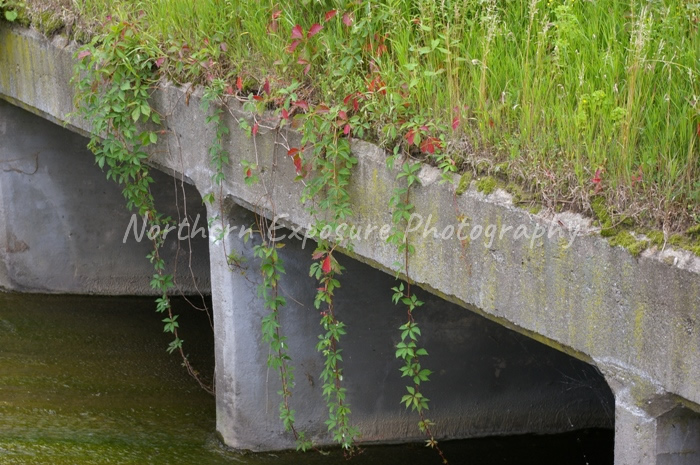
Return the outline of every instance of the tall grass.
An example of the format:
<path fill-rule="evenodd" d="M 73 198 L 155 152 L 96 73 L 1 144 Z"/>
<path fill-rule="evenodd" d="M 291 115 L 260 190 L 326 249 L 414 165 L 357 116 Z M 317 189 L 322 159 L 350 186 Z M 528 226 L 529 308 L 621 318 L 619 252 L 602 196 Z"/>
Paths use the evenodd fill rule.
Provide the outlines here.
<path fill-rule="evenodd" d="M 244 75 L 252 84 L 268 78 L 279 87 L 294 78 L 308 82 L 318 100 L 340 100 L 351 92 L 366 91 L 368 76 L 379 75 L 387 90 L 385 102 L 372 106 L 371 118 L 379 129 L 388 122 L 420 117 L 451 133 L 451 137 L 467 137 L 472 147 L 498 161 L 511 161 L 522 171 L 568 179 L 567 189 L 588 196 L 618 192 L 655 202 L 656 208 L 677 208 L 700 216 L 700 102 L 700 39 L 698 33 L 700 7 L 688 1 L 544 0 L 517 1 L 494 0 L 390 0 L 355 2 L 336 0 L 172 0 L 134 1 L 79 0 L 75 6 L 85 16 L 99 18 L 115 14 L 140 21 L 170 57 L 186 43 L 196 60 L 196 50 L 224 42 L 219 58 L 222 70 L 231 76 Z M 314 23 L 324 24 L 308 75 L 290 59 L 287 50 L 293 25 L 301 24 L 305 31 Z M 171 63 L 170 71 L 184 79 L 195 80 L 193 69 Z M 591 178 L 598 171 L 605 189 L 592 191 Z M 453 135 L 449 124 L 457 114 L 463 123 Z M 341 14 L 352 13 L 352 28 L 342 23 Z M 336 8 L 339 15 L 324 23 L 324 13 Z M 280 10 L 276 25 L 272 23 L 273 12 Z"/>

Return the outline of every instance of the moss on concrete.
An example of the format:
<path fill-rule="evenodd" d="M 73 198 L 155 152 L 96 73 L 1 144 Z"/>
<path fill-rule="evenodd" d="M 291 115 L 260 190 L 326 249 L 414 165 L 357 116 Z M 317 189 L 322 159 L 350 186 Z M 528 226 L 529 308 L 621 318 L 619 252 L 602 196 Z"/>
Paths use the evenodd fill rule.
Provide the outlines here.
<path fill-rule="evenodd" d="M 619 231 L 617 228 L 613 227 L 613 222 L 606 205 L 605 200 L 601 197 L 595 197 L 591 203 L 591 207 L 601 227 L 601 236 L 606 237 L 611 237 L 616 235 Z"/>
<path fill-rule="evenodd" d="M 700 224 L 694 226 L 687 229 L 686 232 L 687 235 L 692 237 L 696 237 L 700 238 Z"/>
<path fill-rule="evenodd" d="M 698 256 L 700 256 L 700 239 L 695 239 L 679 234 L 673 234 L 669 239 L 669 243 L 674 246 L 680 248 L 691 251 L 693 253 Z"/>
<path fill-rule="evenodd" d="M 524 193 L 522 187 L 514 183 L 509 183 L 505 186 L 505 190 L 510 193 L 513 197 L 513 203 L 517 203 L 524 199 Z"/>
<path fill-rule="evenodd" d="M 621 246 L 628 250 L 634 257 L 639 256 L 640 253 L 648 247 L 650 241 L 644 240 L 637 240 L 630 232 L 626 231 L 621 231 L 609 240 L 612 246 Z"/>
<path fill-rule="evenodd" d="M 645 233 L 646 237 L 650 240 L 650 242 L 658 247 L 662 247 L 665 241 L 665 240 L 663 232 L 656 230 L 652 230 L 654 231 L 646 231 Z"/>
<path fill-rule="evenodd" d="M 528 208 L 528 212 L 534 215 L 537 215 L 542 210 L 543 206 L 539 204 L 535 204 Z"/>
<path fill-rule="evenodd" d="M 477 181 L 477 190 L 482 193 L 486 195 L 490 194 L 494 191 L 497 186 L 497 183 L 496 179 L 490 176 L 487 176 Z"/>
<path fill-rule="evenodd" d="M 466 172 L 462 174 L 462 175 L 456 190 L 456 195 L 463 195 L 469 187 L 472 179 L 472 175 L 471 172 Z"/>
<path fill-rule="evenodd" d="M 509 163 L 505 162 L 502 163 L 495 165 L 494 169 L 494 173 L 496 173 L 499 177 L 507 179 L 509 175 Z"/>
<path fill-rule="evenodd" d="M 45 36 L 50 37 L 64 27 L 63 20 L 56 14 L 49 10 L 45 10 L 39 14 L 37 18 L 34 18 L 34 22 L 38 30 L 44 34 Z"/>

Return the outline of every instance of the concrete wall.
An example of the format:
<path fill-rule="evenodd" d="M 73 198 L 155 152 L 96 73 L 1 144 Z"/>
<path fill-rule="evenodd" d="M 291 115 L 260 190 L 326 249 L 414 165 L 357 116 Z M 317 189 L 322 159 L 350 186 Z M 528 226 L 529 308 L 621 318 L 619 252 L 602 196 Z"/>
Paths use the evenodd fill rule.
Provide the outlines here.
<path fill-rule="evenodd" d="M 131 219 L 119 186 L 109 180 L 94 162 L 94 156 L 86 147 L 87 139 L 33 114 L 0 100 L 0 246 L 0 289 L 28 292 L 116 294 L 153 294 L 149 284 L 154 269 L 145 257 L 152 249 L 151 243 L 142 232 L 142 219 L 138 219 L 139 242 L 129 226 Z M 177 283 L 183 293 L 209 292 L 208 240 L 199 235 L 193 240 L 177 240 L 178 231 L 173 231 L 162 252 L 171 270 L 175 269 L 177 255 Z M 178 224 L 186 213 L 193 221 L 200 214 L 199 226 L 206 235 L 206 210 L 196 189 L 154 169 L 156 200 Z M 181 238 L 189 237 L 188 231 L 183 227 Z M 124 243 L 127 229 L 130 233 Z M 190 275 L 190 257 L 193 271 Z"/>
<path fill-rule="evenodd" d="M 435 431 L 439 438 L 458 438 L 527 433 L 553 433 L 593 427 L 613 427 L 614 398 L 600 373 L 591 366 L 428 293 L 417 293 L 426 304 L 415 312 L 423 334 L 421 344 L 429 351 L 423 365 L 434 372 L 423 393 L 431 400 L 429 417 L 437 423 Z M 259 261 L 253 257 L 252 248 L 260 239 L 246 243 L 237 236 L 240 229 L 254 223 L 252 213 L 234 205 L 226 214 L 228 224 L 238 227 L 226 240 L 226 251 L 235 250 L 247 259 L 244 270 L 213 275 L 217 386 L 217 429 L 230 446 L 258 451 L 295 446 L 290 435 L 282 432 L 278 412 L 280 382 L 277 373 L 266 366 L 269 349 L 261 340 L 260 323 L 267 311 L 256 292 L 260 280 Z M 400 378 L 400 362 L 395 357 L 395 346 L 400 340 L 399 326 L 405 323 L 405 310 L 392 304 L 391 297 L 396 278 L 343 255 L 339 261 L 345 268 L 335 303 L 336 314 L 347 326 L 347 335 L 342 340 L 344 380 L 354 424 L 360 428 L 365 442 L 392 442 L 424 439 L 416 426 L 418 418 L 398 403 L 405 392 L 406 378 Z M 315 243 L 288 239 L 280 252 L 286 271 L 279 287 L 288 304 L 281 310 L 283 333 L 289 337 L 289 351 L 295 367 L 296 384 L 290 407 L 297 411 L 297 425 L 318 443 L 329 442 L 324 423 L 326 412 L 319 378 L 324 358 L 315 350 L 320 316 L 313 304 L 317 282 L 307 275 Z M 211 264 L 222 266 L 224 244 L 220 242 L 211 245 Z"/>
<path fill-rule="evenodd" d="M 700 259 L 685 251 L 651 248 L 635 259 L 624 249 L 611 247 L 584 218 L 565 213 L 532 215 L 515 207 L 506 193 L 499 191 L 486 197 L 472 186 L 459 197 L 454 185 L 438 184 L 438 172 L 426 166 L 421 171 L 422 186 L 412 191 L 417 213 L 441 234 L 468 220 L 467 233 L 493 225 L 493 240 L 483 234 L 463 241 L 427 235 L 420 228 L 411 238 L 417 249 L 410 276 L 426 289 L 516 331 L 598 366 L 615 394 L 616 463 L 656 463 L 674 447 L 672 441 L 659 448 L 665 439 L 663 415 L 681 406 L 693 412 L 700 412 Z M 306 226 L 313 220 L 298 200 L 303 186 L 293 182 L 294 169 L 283 148 L 276 145 L 276 132 L 259 132 L 255 146 L 230 119 L 232 160 L 222 192 L 236 203 L 272 217 L 273 204 L 291 226 Z M 71 67 L 70 52 L 31 33 L 0 26 L 0 43 L 7 45 L 0 54 L 0 92 L 4 98 L 64 122 L 72 108 L 71 90 L 67 83 Z M 205 124 L 197 90 L 185 105 L 184 90 L 164 83 L 153 99 L 172 133 L 153 154 L 152 163 L 180 172 L 192 180 L 201 193 L 219 192 L 212 187 L 206 141 L 214 139 L 212 129 Z M 391 223 L 387 201 L 396 186 L 395 172 L 385 166 L 385 154 L 375 146 L 354 140 L 353 149 L 359 160 L 351 185 L 354 213 L 351 224 L 380 228 Z M 394 248 L 384 242 L 378 230 L 355 244 L 353 256 L 377 268 L 390 270 L 397 258 Z M 227 285 L 235 286 L 226 267 L 212 262 L 213 294 L 219 297 L 219 324 L 235 327 L 232 297 L 225 298 Z M 232 368 L 218 371 L 219 382 L 225 385 L 228 377 L 250 367 L 238 364 L 245 352 L 224 332 L 217 335 L 218 359 L 218 363 Z M 261 185 L 249 187 L 243 181 L 240 161 L 257 157 L 266 170 L 264 175 L 269 192 Z M 221 428 L 234 428 L 242 421 L 232 406 L 236 391 L 224 391 L 218 401 Z M 694 421 L 678 423 L 685 433 L 694 435 Z M 185 149 L 185 158 L 167 149 L 178 144 Z M 298 144 L 298 134 L 287 133 L 291 145 Z M 83 121 L 69 120 L 74 127 L 88 129 Z M 249 117 L 233 104 L 237 118 Z M 233 431 L 221 431 L 226 438 Z"/>

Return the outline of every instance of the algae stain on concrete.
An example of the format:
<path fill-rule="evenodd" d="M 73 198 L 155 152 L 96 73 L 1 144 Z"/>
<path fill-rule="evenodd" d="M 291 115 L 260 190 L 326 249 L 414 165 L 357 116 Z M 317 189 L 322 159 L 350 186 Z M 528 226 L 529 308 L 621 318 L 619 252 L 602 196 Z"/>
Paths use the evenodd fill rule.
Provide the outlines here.
<path fill-rule="evenodd" d="M 585 318 L 589 322 L 585 346 L 589 353 L 595 353 L 595 348 L 601 346 L 596 341 L 606 329 L 601 326 L 603 320 L 600 315 L 608 310 L 604 305 L 606 282 L 604 270 L 599 267 L 593 267 L 591 274 L 591 284 L 589 292 L 587 292 L 584 300 Z"/>
<path fill-rule="evenodd" d="M 640 358 L 643 356 L 644 344 L 644 334 L 645 316 L 648 311 L 647 307 L 643 301 L 638 301 L 634 313 L 633 340 L 634 347 L 636 352 Z"/>

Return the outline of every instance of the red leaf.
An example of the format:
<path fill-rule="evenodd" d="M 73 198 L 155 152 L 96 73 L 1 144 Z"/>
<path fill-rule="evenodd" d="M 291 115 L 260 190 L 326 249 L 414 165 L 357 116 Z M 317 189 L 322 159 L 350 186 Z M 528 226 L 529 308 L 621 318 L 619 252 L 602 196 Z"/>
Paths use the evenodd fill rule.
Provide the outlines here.
<path fill-rule="evenodd" d="M 352 13 L 345 13 L 342 18 L 342 22 L 346 25 L 345 26 L 349 27 L 351 26 L 353 22 L 353 18 Z"/>
<path fill-rule="evenodd" d="M 697 129 L 696 130 L 698 137 L 700 137 L 700 121 L 697 125 Z"/>
<path fill-rule="evenodd" d="M 351 128 L 350 124 L 346 124 L 344 127 L 343 132 L 346 136 L 350 134 Z"/>
<path fill-rule="evenodd" d="M 311 68 L 311 64 L 308 64 L 304 69 L 304 73 L 305 75 L 308 74 Z"/>
<path fill-rule="evenodd" d="M 330 255 L 327 255 L 322 264 L 322 269 L 323 273 L 327 274 L 331 272 L 331 260 Z"/>
<path fill-rule="evenodd" d="M 159 68 L 161 67 L 165 60 L 165 57 L 161 57 L 157 59 L 156 58 L 155 63 L 156 67 Z M 80 56 L 79 57 L 80 59 Z"/>
<path fill-rule="evenodd" d="M 254 136 L 257 135 L 259 128 L 259 124 L 257 122 L 253 125 L 252 129 L 252 133 Z"/>
<path fill-rule="evenodd" d="M 359 110 L 358 95 L 360 94 L 356 93 L 353 93 L 348 95 L 344 98 L 343 102 L 346 107 L 350 101 L 354 110 L 357 111 Z"/>
<path fill-rule="evenodd" d="M 281 10 L 277 10 L 273 11 L 271 16 L 272 20 L 276 20 L 280 17 L 281 13 Z"/>
<path fill-rule="evenodd" d="M 421 144 L 421 150 L 426 153 L 433 154 L 435 153 L 436 149 L 439 149 L 441 145 L 439 139 L 434 137 L 427 137 Z"/>
<path fill-rule="evenodd" d="M 254 100 L 258 101 L 262 101 L 263 99 L 263 97 L 259 95 L 255 95 L 254 97 L 253 95 Z"/>
<path fill-rule="evenodd" d="M 220 49 L 224 52 L 228 51 L 227 50 L 227 44 L 223 42 L 221 43 L 220 44 Z"/>
<path fill-rule="evenodd" d="M 303 39 L 304 35 L 302 27 L 300 25 L 296 25 L 292 30 L 291 37 L 294 39 Z"/>
<path fill-rule="evenodd" d="M 293 147 L 288 150 L 288 156 L 290 156 L 292 157 L 297 154 L 300 150 L 299 148 Z"/>
<path fill-rule="evenodd" d="M 225 91 L 226 94 L 228 95 L 232 95 L 234 92 L 233 87 L 231 85 L 227 85 Z"/>
<path fill-rule="evenodd" d="M 602 190 L 602 185 L 601 183 L 602 179 L 601 177 L 602 171 L 599 167 L 599 169 L 597 169 L 594 176 L 591 180 L 591 181 L 595 186 L 594 192 L 596 193 L 596 194 Z"/>
<path fill-rule="evenodd" d="M 316 106 L 315 111 L 320 114 L 326 114 L 329 112 L 329 108 L 327 105 L 323 104 L 320 104 Z"/>
<path fill-rule="evenodd" d="M 303 109 L 303 110 L 308 111 L 309 107 L 307 102 L 302 100 L 298 100 L 293 103 L 293 105 Z"/>
<path fill-rule="evenodd" d="M 252 172 L 251 168 L 248 168 L 245 173 L 247 178 L 250 178 L 252 176 Z"/>
<path fill-rule="evenodd" d="M 338 114 L 338 117 L 342 120 L 347 120 L 347 113 L 345 111 L 341 110 L 340 110 Z"/>
<path fill-rule="evenodd" d="M 408 132 L 405 136 L 406 139 L 409 145 L 412 145 L 414 142 L 415 135 L 415 131 L 412 129 L 408 131 Z"/>
<path fill-rule="evenodd" d="M 312 260 L 317 260 L 321 258 L 324 254 L 324 252 L 322 251 L 315 251 L 312 255 Z"/>
<path fill-rule="evenodd" d="M 242 91 L 243 87 L 243 84 L 241 76 L 238 76 L 236 82 L 236 87 L 239 92 Z"/>
<path fill-rule="evenodd" d="M 287 47 L 287 51 L 292 54 L 301 42 L 300 40 L 295 40 Z"/>
<path fill-rule="evenodd" d="M 300 173 L 302 170 L 302 160 L 300 156 L 299 155 L 295 155 L 293 158 L 293 162 L 297 173 Z"/>
<path fill-rule="evenodd" d="M 290 115 L 289 116 L 289 112 L 286 109 L 282 108 L 281 113 L 282 118 L 286 120 L 288 120 Z"/>
<path fill-rule="evenodd" d="M 643 180 L 643 174 L 642 167 L 640 166 L 638 167 L 637 176 L 633 176 L 631 179 L 633 187 L 636 183 L 641 183 Z"/>
<path fill-rule="evenodd" d="M 318 23 L 316 23 L 312 25 L 307 34 L 307 38 L 311 38 L 312 37 L 322 30 L 323 26 Z"/>
<path fill-rule="evenodd" d="M 268 25 L 268 31 L 271 32 L 276 33 L 278 30 L 278 24 L 277 20 L 272 20 Z"/>
<path fill-rule="evenodd" d="M 269 95 L 270 93 L 270 86 L 269 81 L 266 77 L 265 83 L 264 81 L 263 89 L 265 93 Z"/>
<path fill-rule="evenodd" d="M 336 9 L 328 11 L 325 15 L 325 21 L 328 21 L 338 14 Z"/>
<path fill-rule="evenodd" d="M 453 119 L 452 124 L 452 129 L 455 130 L 459 127 L 460 122 L 460 118 L 459 116 L 455 116 Z"/>
<path fill-rule="evenodd" d="M 87 50 L 82 50 L 78 55 L 78 59 L 81 60 L 90 55 L 91 55 L 91 52 Z"/>

